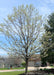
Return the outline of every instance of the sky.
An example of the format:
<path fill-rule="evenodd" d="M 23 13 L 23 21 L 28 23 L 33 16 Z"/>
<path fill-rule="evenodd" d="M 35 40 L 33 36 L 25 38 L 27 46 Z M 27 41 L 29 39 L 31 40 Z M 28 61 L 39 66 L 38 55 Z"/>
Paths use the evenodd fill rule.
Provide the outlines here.
<path fill-rule="evenodd" d="M 13 7 L 18 7 L 20 5 L 25 4 L 23 5 L 29 4 L 27 5 L 33 4 L 35 8 L 37 8 L 40 14 L 44 15 L 43 16 L 51 14 L 53 11 L 54 13 L 54 0 L 0 0 L 0 23 L 3 23 L 4 22 L 4 18 L 7 18 L 7 15 L 12 13 L 13 11 Z M 0 55 L 6 55 L 6 52 L 0 49 Z M 0 40 L 4 40 L 4 37 L 2 36 L 0 36 Z"/>

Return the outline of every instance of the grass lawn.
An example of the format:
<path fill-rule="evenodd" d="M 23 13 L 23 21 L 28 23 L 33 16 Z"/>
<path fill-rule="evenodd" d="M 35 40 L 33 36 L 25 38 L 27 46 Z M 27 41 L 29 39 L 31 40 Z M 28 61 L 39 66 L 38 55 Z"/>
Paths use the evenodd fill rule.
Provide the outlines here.
<path fill-rule="evenodd" d="M 54 75 L 54 74 L 47 74 L 50 75 Z"/>
<path fill-rule="evenodd" d="M 19 67 L 17 68 L 11 68 L 14 69 L 24 69 L 24 67 Z M 4 68 L 0 68 L 0 70 L 9 70 L 11 69 Z"/>
<path fill-rule="evenodd" d="M 53 68 L 54 68 L 54 66 L 49 66 Z"/>
<path fill-rule="evenodd" d="M 24 73 L 24 71 L 18 71 L 20 72 L 16 71 L 14 72 L 5 72 L 1 73 L 0 71 L 0 75 L 18 75 Z M 54 74 L 47 74 L 50 75 L 54 75 Z"/>
<path fill-rule="evenodd" d="M 5 72 L 1 73 L 0 71 L 0 75 L 18 75 L 24 73 L 24 71 L 19 71 L 21 72 L 15 71 L 17 72 Z"/>

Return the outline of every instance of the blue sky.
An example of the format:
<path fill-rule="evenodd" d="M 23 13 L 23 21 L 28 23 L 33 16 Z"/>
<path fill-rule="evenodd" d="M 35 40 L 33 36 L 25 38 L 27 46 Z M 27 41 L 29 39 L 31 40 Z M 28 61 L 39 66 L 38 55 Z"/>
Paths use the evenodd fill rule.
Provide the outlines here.
<path fill-rule="evenodd" d="M 53 12 L 54 12 L 54 0 L 0 0 L 0 23 L 2 23 L 4 21 L 3 18 L 7 18 L 7 15 L 12 13 L 13 9 L 13 7 L 18 7 L 18 5 L 20 5 L 25 4 L 23 5 L 29 4 L 27 5 L 32 4 L 39 10 L 39 12 L 40 14 L 45 15 L 47 14 L 48 15 Z M 0 49 L 0 55 L 2 55 L 6 54 L 6 52 Z M 2 36 L 0 36 L 0 40 L 3 40 L 5 38 Z"/>
<path fill-rule="evenodd" d="M 40 11 L 41 14 L 46 15 L 44 14 L 49 14 L 54 11 L 54 0 L 0 0 L 0 22 L 3 22 L 3 18 L 7 18 L 6 17 L 9 13 L 10 15 L 13 9 L 13 7 L 17 7 L 19 5 L 25 4 L 23 5 L 29 4 L 27 5 L 32 4 Z"/>

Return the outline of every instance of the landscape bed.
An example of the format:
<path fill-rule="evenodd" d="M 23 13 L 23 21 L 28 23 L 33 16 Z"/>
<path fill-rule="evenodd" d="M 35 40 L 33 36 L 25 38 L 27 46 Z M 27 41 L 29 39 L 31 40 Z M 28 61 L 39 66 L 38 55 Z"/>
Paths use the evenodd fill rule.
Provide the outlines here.
<path fill-rule="evenodd" d="M 54 69 L 45 69 L 43 70 L 41 69 L 37 71 L 32 71 L 27 73 L 27 75 L 54 75 Z M 19 74 L 21 75 L 25 75 L 24 72 L 23 74 Z"/>

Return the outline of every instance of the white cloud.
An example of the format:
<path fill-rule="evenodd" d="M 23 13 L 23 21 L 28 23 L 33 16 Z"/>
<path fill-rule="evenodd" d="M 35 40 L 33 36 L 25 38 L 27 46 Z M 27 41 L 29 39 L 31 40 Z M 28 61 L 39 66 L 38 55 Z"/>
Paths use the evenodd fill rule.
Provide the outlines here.
<path fill-rule="evenodd" d="M 7 9 L 5 8 L 0 8 L 1 13 L 2 12 L 7 11 Z"/>
<path fill-rule="evenodd" d="M 42 15 L 46 15 L 45 14 L 49 15 L 51 13 L 51 9 L 47 8 L 49 7 L 42 6 L 44 7 L 40 7 L 39 10 Z"/>
<path fill-rule="evenodd" d="M 7 14 L 7 9 L 5 8 L 0 8 L 0 18 L 1 18 L 5 17 L 3 16 Z"/>
<path fill-rule="evenodd" d="M 40 6 L 38 7 L 39 9 L 40 14 L 45 15 L 45 14 L 49 15 L 50 14 L 54 11 L 53 8 L 54 4 L 54 0 L 42 0 L 44 1 L 40 0 L 39 0 L 40 2 Z"/>
<path fill-rule="evenodd" d="M 43 2 L 48 3 L 54 3 L 54 0 L 46 0 Z"/>
<path fill-rule="evenodd" d="M 2 50 L 0 50 L 0 55 L 2 55 L 6 54 L 6 52 Z"/>
<path fill-rule="evenodd" d="M 54 0 L 50 0 L 51 3 L 54 3 Z"/>

